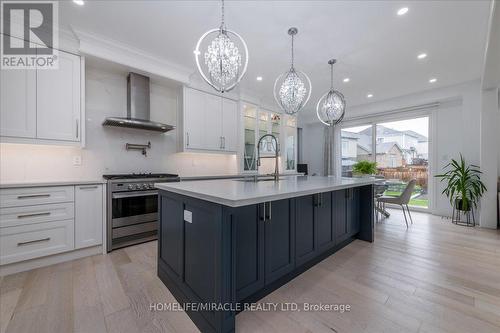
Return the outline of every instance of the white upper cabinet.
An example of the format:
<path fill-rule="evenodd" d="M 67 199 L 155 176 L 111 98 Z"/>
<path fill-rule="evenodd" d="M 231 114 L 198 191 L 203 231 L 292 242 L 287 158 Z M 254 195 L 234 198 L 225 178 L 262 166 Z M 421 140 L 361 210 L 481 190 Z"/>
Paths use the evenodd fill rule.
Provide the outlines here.
<path fill-rule="evenodd" d="M 2 141 L 32 143 L 69 143 L 82 142 L 82 127 L 83 111 L 81 107 L 82 101 L 82 76 L 81 72 L 84 62 L 79 56 L 61 51 L 58 52 L 59 69 L 19 69 L 1 70 L 0 81 L 0 134 Z"/>
<path fill-rule="evenodd" d="M 238 143 L 238 122 L 239 118 L 238 107 L 238 103 L 235 101 L 227 99 L 223 99 L 222 114 L 222 126 L 223 148 L 226 151 L 237 152 Z"/>
<path fill-rule="evenodd" d="M 12 137 L 36 138 L 36 70 L 32 69 L 24 69 L 11 70 L 1 69 L 0 86 L 0 136 Z"/>
<path fill-rule="evenodd" d="M 187 151 L 235 152 L 237 152 L 238 143 L 238 111 L 237 102 L 226 98 L 189 88 L 184 88 L 184 105 L 182 121 L 183 127 L 182 150 Z"/>
<path fill-rule="evenodd" d="M 81 134 L 80 123 L 80 57 L 75 55 L 59 51 L 59 68 L 55 70 L 37 70 L 37 133 L 37 137 L 41 139 L 47 139 L 69 141 L 80 141 Z"/>
<path fill-rule="evenodd" d="M 216 95 L 205 94 L 204 125 L 204 137 L 205 137 L 204 141 L 205 145 L 204 148 L 210 150 L 214 150 L 214 151 L 223 149 L 222 126 L 222 99 Z"/>
<path fill-rule="evenodd" d="M 199 91 L 191 89 L 185 89 L 184 98 L 184 116 L 183 120 L 184 136 L 184 149 L 203 149 L 204 144 L 205 110 L 205 98 L 203 93 Z"/>

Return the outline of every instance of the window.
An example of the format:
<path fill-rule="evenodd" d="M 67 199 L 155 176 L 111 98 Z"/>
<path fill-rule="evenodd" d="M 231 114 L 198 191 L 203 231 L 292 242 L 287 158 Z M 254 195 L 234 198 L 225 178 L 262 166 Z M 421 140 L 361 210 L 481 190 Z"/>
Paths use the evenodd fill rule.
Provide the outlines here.
<path fill-rule="evenodd" d="M 429 203 L 428 200 L 428 185 L 429 171 L 428 169 L 429 117 L 423 117 L 397 121 L 380 123 L 376 124 L 376 132 L 377 142 L 376 151 L 377 173 L 385 178 L 387 189 L 384 195 L 393 196 L 399 196 L 411 179 L 415 179 L 417 184 L 413 192 L 409 205 L 427 208 Z"/>
<path fill-rule="evenodd" d="M 395 121 L 374 123 L 367 125 L 341 129 L 341 154 L 342 176 L 347 177 L 352 177 L 353 165 L 360 161 L 375 161 L 377 165 L 377 175 L 386 179 L 387 189 L 384 194 L 390 196 L 399 196 L 411 179 L 415 179 L 417 184 L 411 198 L 409 205 L 425 208 L 429 206 L 428 182 L 429 176 L 429 117 L 421 117 Z"/>
<path fill-rule="evenodd" d="M 355 163 L 361 160 L 373 160 L 371 153 L 371 147 L 372 143 L 371 134 L 371 125 L 367 125 L 361 126 L 341 129 L 342 144 L 341 153 L 342 159 L 341 163 L 342 167 L 342 176 L 347 177 L 352 177 L 352 168 Z"/>

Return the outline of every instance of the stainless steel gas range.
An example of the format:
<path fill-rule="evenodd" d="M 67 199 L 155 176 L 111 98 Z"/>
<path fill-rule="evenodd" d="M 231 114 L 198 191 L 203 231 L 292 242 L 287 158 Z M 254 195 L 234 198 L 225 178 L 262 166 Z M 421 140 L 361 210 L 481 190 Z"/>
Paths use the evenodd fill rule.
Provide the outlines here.
<path fill-rule="evenodd" d="M 128 174 L 102 175 L 107 181 L 107 251 L 109 252 L 115 249 L 127 246 L 157 239 L 158 221 L 158 190 L 154 188 L 154 183 L 165 182 L 176 182 L 180 181 L 179 175 L 169 174 L 150 174 Z"/>

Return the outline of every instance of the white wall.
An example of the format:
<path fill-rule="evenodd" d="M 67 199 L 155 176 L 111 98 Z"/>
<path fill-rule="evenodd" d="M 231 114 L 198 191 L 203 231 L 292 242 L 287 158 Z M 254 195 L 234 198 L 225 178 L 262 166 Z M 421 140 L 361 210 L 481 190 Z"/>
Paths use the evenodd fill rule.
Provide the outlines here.
<path fill-rule="evenodd" d="M 45 181 L 52 180 L 99 179 L 105 173 L 156 172 L 178 173 L 182 176 L 236 174 L 237 170 L 236 155 L 180 153 L 176 153 L 176 130 L 161 134 L 129 129 L 105 128 L 101 125 L 106 116 L 126 116 L 126 73 L 100 68 L 86 67 L 86 129 L 87 143 L 85 149 L 70 147 L 15 144 L 0 144 L 0 182 L 11 182 L 33 180 Z M 151 89 L 151 119 L 176 126 L 180 95 L 178 88 L 152 82 Z M 126 142 L 145 144 L 150 140 L 152 147 L 148 152 L 148 157 L 143 157 L 139 151 L 125 151 Z M 82 156 L 82 166 L 73 166 L 73 156 Z"/>
<path fill-rule="evenodd" d="M 479 164 L 480 160 L 480 86 L 479 80 L 459 85 L 431 90 L 420 93 L 403 96 L 389 100 L 352 107 L 346 110 L 345 124 L 349 124 L 349 118 L 358 117 L 368 117 L 387 111 L 434 102 L 442 102 L 441 106 L 434 113 L 435 141 L 428 143 L 434 147 L 434 168 L 430 171 L 434 174 L 440 173 L 444 165 L 448 163 L 451 158 L 458 158 L 460 151 L 469 163 Z M 322 173 L 323 157 L 323 127 L 315 118 L 314 114 L 310 113 L 299 116 L 299 127 L 303 128 L 304 143 L 303 147 L 304 155 L 304 163 L 309 163 L 310 173 Z M 451 209 L 448 199 L 440 194 L 443 187 L 437 179 L 432 178 L 430 185 L 434 189 L 434 203 L 433 212 L 438 215 L 451 216 Z"/>
<path fill-rule="evenodd" d="M 498 91 L 495 87 L 495 89 L 482 90 L 481 109 L 481 144 L 480 148 L 481 164 L 481 169 L 482 173 L 481 178 L 487 189 L 481 199 L 481 214 L 480 225 L 485 227 L 496 228 L 497 224 L 497 197 L 498 163 L 500 149 L 497 142 L 500 119 L 499 113 L 498 96 Z"/>

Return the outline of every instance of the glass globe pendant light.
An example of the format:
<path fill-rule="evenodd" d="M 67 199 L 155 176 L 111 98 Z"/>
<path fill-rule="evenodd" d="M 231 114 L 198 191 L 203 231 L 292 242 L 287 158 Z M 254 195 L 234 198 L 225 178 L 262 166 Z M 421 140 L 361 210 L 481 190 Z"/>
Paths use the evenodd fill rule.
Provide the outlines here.
<path fill-rule="evenodd" d="M 249 56 L 247 45 L 241 36 L 235 32 L 227 29 L 224 20 L 224 0 L 221 0 L 221 24 L 219 28 L 212 29 L 204 33 L 198 41 L 194 52 L 198 71 L 204 80 L 217 91 L 222 93 L 232 90 L 241 80 L 245 74 L 247 69 Z M 206 50 L 202 53 L 199 49 L 203 47 Z M 243 49 L 243 55 L 239 47 Z"/>
<path fill-rule="evenodd" d="M 298 32 L 298 28 L 293 27 L 288 30 L 288 34 L 290 35 L 292 40 L 291 47 L 291 68 L 286 72 L 278 76 L 274 84 L 274 97 L 277 103 L 284 112 L 291 115 L 295 114 L 301 110 L 307 103 L 310 97 L 312 88 L 310 79 L 304 72 L 296 70 L 294 66 L 294 37 Z"/>
<path fill-rule="evenodd" d="M 333 126 L 341 122 L 345 114 L 345 110 L 346 104 L 343 94 L 333 88 L 333 66 L 336 62 L 336 59 L 332 59 L 327 62 L 331 67 L 331 86 L 330 90 L 321 97 L 318 102 L 316 108 L 317 116 L 320 121 L 324 124 L 328 126 Z"/>

